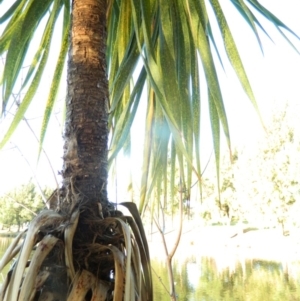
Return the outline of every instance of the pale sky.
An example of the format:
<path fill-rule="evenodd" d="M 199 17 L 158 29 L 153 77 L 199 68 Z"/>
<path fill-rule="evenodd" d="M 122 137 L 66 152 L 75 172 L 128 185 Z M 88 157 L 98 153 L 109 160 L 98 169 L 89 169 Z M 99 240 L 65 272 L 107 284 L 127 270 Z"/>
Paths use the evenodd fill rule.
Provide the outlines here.
<path fill-rule="evenodd" d="M 288 102 L 298 116 L 300 112 L 300 56 L 285 42 L 281 36 L 272 30 L 272 26 L 262 21 L 262 23 L 270 34 L 274 42 L 270 41 L 261 31 L 260 36 L 263 43 L 264 52 L 263 56 L 253 34 L 232 7 L 230 0 L 224 8 L 229 25 L 237 42 L 239 50 L 256 97 L 263 118 L 266 122 L 270 116 L 274 102 Z M 253 108 L 245 95 L 229 65 L 225 64 L 226 74 L 220 69 L 219 76 L 221 83 L 231 131 L 232 145 L 242 144 L 250 148 L 263 131 L 258 118 Z M 0 153 L 0 194 L 22 183 L 26 183 L 32 174 L 24 159 L 16 149 L 11 149 L 14 144 L 18 146 L 33 168 L 36 168 L 36 154 L 38 146 L 27 127 L 23 122 L 8 145 Z M 300 23 L 299 19 L 300 5 L 300 0 L 265 0 L 260 2 L 273 12 L 296 33 L 300 36 Z M 56 120 L 53 116 L 50 130 L 45 141 L 45 148 L 54 168 L 57 173 L 61 168 L 62 144 L 60 126 L 61 120 Z M 55 187 L 54 181 L 49 167 L 42 156 L 41 161 L 36 171 L 40 183 Z M 41 121 L 42 105 L 40 109 L 30 110 L 26 115 L 31 121 L 32 126 L 36 129 Z M 210 129 L 206 119 L 203 117 L 204 137 Z M 45 90 L 42 86 L 36 98 L 42 98 L 46 99 Z M 135 147 L 136 153 L 132 153 L 135 158 L 141 157 L 141 147 Z M 140 126 L 136 126 L 132 131 L 133 135 L 140 136 Z M 5 122 L 0 122 L 0 138 L 2 135 Z M 212 147 L 208 140 L 205 147 L 209 153 Z M 64 87 L 60 95 L 60 103 L 64 100 Z M 299 50 L 300 42 L 292 38 Z M 59 108 L 59 102 L 56 107 L 57 112 Z M 220 1 L 222 5 L 225 1 Z"/>

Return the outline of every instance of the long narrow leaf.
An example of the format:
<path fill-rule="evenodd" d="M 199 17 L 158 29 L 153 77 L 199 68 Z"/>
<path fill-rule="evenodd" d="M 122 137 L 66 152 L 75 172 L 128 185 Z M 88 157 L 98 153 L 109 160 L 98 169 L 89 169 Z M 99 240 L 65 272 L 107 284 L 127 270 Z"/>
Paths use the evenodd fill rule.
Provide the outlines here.
<path fill-rule="evenodd" d="M 11 124 L 4 137 L 0 143 L 0 149 L 5 145 L 12 135 L 20 122 L 23 118 L 26 111 L 32 101 L 33 98 L 37 90 L 46 65 L 49 53 L 50 43 L 50 41 L 48 41 L 46 48 L 44 52 L 38 69 L 32 81 L 31 85 L 25 95 L 17 111 Z"/>
<path fill-rule="evenodd" d="M 62 37 L 61 48 L 56 66 L 53 76 L 49 95 L 47 101 L 43 119 L 39 142 L 39 148 L 38 157 L 42 149 L 43 143 L 48 126 L 49 122 L 57 95 L 61 81 L 61 79 L 65 62 L 69 44 L 68 41 L 70 21 L 70 10 L 69 12 L 70 7 L 65 7 L 65 14 L 63 30 Z"/>
<path fill-rule="evenodd" d="M 247 95 L 251 101 L 258 114 L 259 112 L 255 97 L 250 84 L 244 68 L 239 54 L 233 38 L 222 10 L 218 0 L 210 0 L 216 15 L 223 39 L 226 51 L 228 55 L 230 61 L 243 87 Z"/>
<path fill-rule="evenodd" d="M 28 7 L 24 17 L 24 21 L 18 25 L 18 29 L 12 37 L 12 39 L 6 58 L 5 62 L 4 75 L 4 90 L 3 97 L 4 103 L 6 103 L 11 94 L 26 55 L 29 44 L 30 39 L 33 35 L 34 31 L 41 20 L 41 18 L 45 13 L 48 9 L 52 1 L 53 0 L 46 0 L 42 2 L 38 1 L 32 1 Z"/>
<path fill-rule="evenodd" d="M 17 2 L 16 0 L 10 8 L 9 6 L 9 8 L 0 18 L 0 24 L 1 24 L 9 19 L 16 11 L 16 10 L 20 4 L 21 4 L 22 0 L 17 0 Z"/>

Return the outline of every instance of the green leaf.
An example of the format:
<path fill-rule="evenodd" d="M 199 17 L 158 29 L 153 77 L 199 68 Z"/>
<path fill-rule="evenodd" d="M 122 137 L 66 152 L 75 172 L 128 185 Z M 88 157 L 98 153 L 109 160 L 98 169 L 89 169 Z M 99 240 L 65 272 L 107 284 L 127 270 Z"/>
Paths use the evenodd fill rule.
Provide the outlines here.
<path fill-rule="evenodd" d="M 52 2 L 51 0 L 46 0 L 42 2 L 38 1 L 33 1 L 26 7 L 24 13 L 24 18 L 23 22 L 19 22 L 16 28 L 12 37 L 5 61 L 4 74 L 3 78 L 4 78 L 3 100 L 4 104 L 6 104 L 11 94 L 16 81 L 21 69 L 24 60 L 27 53 L 28 47 L 31 39 L 38 24 L 41 20 L 44 15 L 47 11 L 49 7 Z"/>
<path fill-rule="evenodd" d="M 50 40 L 54 29 L 54 25 L 55 17 L 58 15 L 60 6 L 58 5 L 60 1 L 57 1 L 57 5 L 55 6 L 56 10 L 54 10 L 54 14 L 49 20 L 47 24 L 45 33 L 48 37 L 48 39 L 45 39 L 44 42 L 45 43 L 44 48 L 45 48 L 40 62 L 35 75 L 28 90 L 25 95 L 8 130 L 0 143 L 0 149 L 6 144 L 14 132 L 20 122 L 23 118 L 26 111 L 28 107 L 32 101 L 38 87 L 46 65 L 48 58 L 50 46 Z"/>
<path fill-rule="evenodd" d="M 300 39 L 300 37 L 293 31 L 288 27 L 279 19 L 273 14 L 263 6 L 256 0 L 248 0 L 249 3 L 260 13 L 266 18 L 274 24 L 276 28 L 283 37 L 290 45 L 296 52 L 300 54 L 300 52 L 294 45 L 290 40 L 283 32 L 280 28 L 281 27 L 289 32 L 293 35 L 298 39 Z"/>
<path fill-rule="evenodd" d="M 117 117 L 117 122 L 116 127 L 113 134 L 108 163 L 109 167 L 115 158 L 118 153 L 123 146 L 129 134 L 138 107 L 145 82 L 146 74 L 145 70 L 143 69 L 132 92 L 131 93 L 129 101 L 123 109 L 121 115 Z"/>
<path fill-rule="evenodd" d="M 4 30 L 2 34 L 2 36 L 0 40 L 0 54 L 1 54 L 8 49 L 10 43 L 13 35 L 17 29 L 21 27 L 20 26 L 19 24 L 23 22 L 24 18 L 24 12 L 22 15 L 22 10 L 25 5 L 26 5 L 26 1 L 21 1 L 20 5 L 14 9 L 14 12 Z"/>
<path fill-rule="evenodd" d="M 262 44 L 257 31 L 255 23 L 257 23 L 262 30 L 266 33 L 263 28 L 258 21 L 251 11 L 246 5 L 243 0 L 230 0 L 237 9 L 248 24 L 254 33 L 256 37 L 260 47 L 263 53 L 263 49 Z"/>
<path fill-rule="evenodd" d="M 214 101 L 220 120 L 222 124 L 224 133 L 226 137 L 228 145 L 230 145 L 229 132 L 227 120 L 225 110 L 218 80 L 214 64 L 210 47 L 208 43 L 207 38 L 199 20 L 199 15 L 197 15 L 197 11 L 194 5 L 194 1 L 190 1 L 190 6 L 185 7 L 188 15 L 194 42 L 199 52 L 201 59 L 209 90 L 211 96 Z"/>
<path fill-rule="evenodd" d="M 218 187 L 219 201 L 220 199 L 220 178 L 219 174 L 220 166 L 220 127 L 219 120 L 218 111 L 215 105 L 215 101 L 213 99 L 212 95 L 209 90 L 209 109 L 210 117 L 212 132 L 214 148 L 215 158 L 216 163 L 216 167 L 217 181 Z"/>
<path fill-rule="evenodd" d="M 0 18 L 0 24 L 4 23 L 6 21 L 10 18 L 11 18 L 13 14 L 15 14 L 16 11 L 18 7 L 22 2 L 22 0 L 17 0 L 17 2 L 16 0 L 10 8 L 9 6 L 9 8 Z"/>
<path fill-rule="evenodd" d="M 153 90 L 150 89 L 148 93 L 148 104 L 146 121 L 145 132 L 144 148 L 143 159 L 142 173 L 140 189 L 140 193 L 139 212 L 142 214 L 146 208 L 145 203 L 148 184 L 148 180 L 150 168 L 150 152 L 152 141 L 152 132 L 154 116 L 154 95 Z"/>
<path fill-rule="evenodd" d="M 166 176 L 166 172 L 168 165 L 168 146 L 170 138 L 170 132 L 168 124 L 164 118 L 162 110 L 158 108 L 155 112 L 153 127 L 153 134 L 151 146 L 151 175 L 149 178 L 146 200 L 150 200 L 151 193 L 156 186 L 156 196 L 159 204 L 162 193 L 162 184 L 165 186 L 168 183 L 161 183 Z M 147 203 L 143 206 L 146 207 Z M 155 156 L 152 155 L 155 154 Z"/>
<path fill-rule="evenodd" d="M 9 128 L 4 137 L 0 143 L 0 149 L 6 144 L 14 132 L 20 122 L 23 118 L 25 113 L 33 98 L 37 89 L 45 67 L 47 60 L 49 47 L 45 52 L 43 56 L 38 70 L 33 80 L 32 81 L 31 85 L 24 97 Z"/>
<path fill-rule="evenodd" d="M 61 47 L 56 66 L 52 80 L 50 91 L 47 101 L 43 119 L 39 142 L 39 146 L 38 157 L 39 157 L 41 152 L 45 136 L 53 109 L 61 81 L 63 70 L 65 63 L 67 52 L 69 47 L 69 43 L 68 38 L 69 38 L 70 18 L 70 8 L 69 3 L 70 2 L 66 1 L 68 6 L 65 6 L 64 16 L 65 14 L 62 36 Z M 57 15 L 53 18 L 56 19 Z"/>
<path fill-rule="evenodd" d="M 195 143 L 194 142 L 195 148 L 196 166 L 198 175 L 201 175 L 200 150 L 200 131 L 201 109 L 201 98 L 200 94 L 199 71 L 199 67 L 197 59 L 196 60 L 194 55 L 191 58 L 191 66 L 193 66 L 193 69 L 191 71 L 191 88 L 192 92 L 191 97 L 193 116 L 193 132 Z M 194 52 L 196 52 L 196 49 L 193 49 Z"/>
<path fill-rule="evenodd" d="M 171 204 L 172 208 L 174 206 L 175 188 L 175 184 L 176 166 L 176 149 L 175 144 L 173 139 L 171 142 L 171 148 L 170 165 L 170 194 Z"/>
<path fill-rule="evenodd" d="M 239 54 L 233 38 L 222 10 L 218 0 L 210 0 L 216 15 L 218 23 L 223 39 L 226 51 L 229 59 L 247 95 L 251 101 L 258 114 L 259 112 L 255 97 L 250 84 L 244 68 Z"/>
<path fill-rule="evenodd" d="M 111 106 L 110 111 L 114 111 L 116 107 L 118 102 L 122 96 L 124 90 L 135 70 L 137 65 L 139 56 L 139 52 L 135 49 L 130 50 L 129 48 L 128 52 L 130 52 L 124 58 L 124 59 L 118 68 L 118 70 L 114 78 L 113 77 L 113 82 L 110 86 L 111 94 Z"/>

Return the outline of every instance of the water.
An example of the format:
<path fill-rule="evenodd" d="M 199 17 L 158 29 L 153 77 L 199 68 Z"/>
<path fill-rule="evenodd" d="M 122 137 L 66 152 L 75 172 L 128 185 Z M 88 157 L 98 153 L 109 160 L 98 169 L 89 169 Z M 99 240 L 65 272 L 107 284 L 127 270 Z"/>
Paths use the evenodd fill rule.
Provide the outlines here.
<path fill-rule="evenodd" d="M 294 262 L 290 264 L 272 261 L 254 260 L 249 260 L 237 261 L 234 266 L 220 266 L 214 258 L 204 257 L 191 257 L 182 262 L 174 262 L 174 268 L 175 284 L 178 297 L 177 301 L 300 301 L 300 262 Z M 164 263 L 160 261 L 153 261 L 152 264 L 155 301 L 169 301 L 170 299 L 167 291 L 169 287 L 166 268 Z M 0 259 L 12 239 L 7 237 L 0 237 Z M 8 265 L 0 276 L 0 283 L 2 283 L 9 268 Z"/>
<path fill-rule="evenodd" d="M 300 266 L 295 263 L 287 269 L 285 264 L 271 261 L 251 260 L 246 260 L 242 263 L 237 261 L 234 269 L 230 267 L 220 270 L 214 258 L 204 257 L 200 258 L 190 258 L 179 264 L 174 264 L 175 283 L 178 301 L 280 301 L 292 301 L 300 300 Z M 155 272 L 153 276 L 155 295 L 155 300 L 169 301 L 170 299 L 163 284 L 168 288 L 168 281 L 165 267 L 162 262 L 153 262 L 152 267 Z"/>

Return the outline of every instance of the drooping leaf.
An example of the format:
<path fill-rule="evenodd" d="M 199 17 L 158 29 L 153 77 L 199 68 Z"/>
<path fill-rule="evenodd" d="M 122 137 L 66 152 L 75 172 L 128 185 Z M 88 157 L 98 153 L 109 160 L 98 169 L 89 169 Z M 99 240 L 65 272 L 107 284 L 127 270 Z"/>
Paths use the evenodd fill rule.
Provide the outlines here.
<path fill-rule="evenodd" d="M 10 8 L 9 6 L 9 8 L 0 18 L 0 24 L 4 23 L 6 21 L 10 18 L 12 17 L 12 16 L 15 12 L 19 5 L 21 4 L 22 0 L 18 0 L 14 2 Z"/>
<path fill-rule="evenodd" d="M 43 144 L 49 122 L 57 95 L 61 81 L 61 79 L 68 49 L 69 44 L 68 41 L 69 36 L 70 18 L 70 5 L 68 0 L 65 1 L 64 17 L 64 21 L 62 35 L 61 47 L 58 59 L 54 73 L 50 89 L 49 95 L 47 101 L 43 119 L 42 124 L 39 142 L 39 146 L 38 157 L 42 149 Z"/>
<path fill-rule="evenodd" d="M 42 18 L 47 11 L 52 1 L 50 0 L 46 0 L 42 2 L 37 1 L 33 1 L 26 7 L 24 12 L 19 16 L 22 18 L 22 22 L 18 22 L 17 28 L 12 36 L 10 45 L 6 56 L 3 79 L 4 77 L 3 88 L 3 101 L 5 105 L 12 92 L 14 86 L 23 64 L 25 57 L 27 54 L 28 47 L 31 40 L 34 32 Z"/>
<path fill-rule="evenodd" d="M 245 91 L 252 103 L 258 114 L 259 114 L 258 107 L 249 81 L 245 71 L 244 67 L 233 38 L 222 10 L 218 0 L 211 0 L 211 2 L 217 18 L 219 26 L 223 39 L 226 51 L 231 64 L 235 71 Z"/>
<path fill-rule="evenodd" d="M 60 1 L 56 1 L 52 13 L 49 18 L 46 26 L 44 34 L 41 40 L 42 45 L 37 52 L 41 57 L 38 63 L 34 58 L 33 63 L 35 70 L 35 74 L 27 91 L 24 97 L 19 105 L 19 107 L 5 135 L 0 143 L 0 149 L 5 145 L 12 135 L 20 122 L 23 118 L 27 109 L 31 103 L 36 92 L 39 86 L 43 73 L 46 66 L 49 54 L 51 37 L 54 31 L 54 25 L 57 17 L 61 8 Z M 12 74 L 15 78 L 12 79 L 5 72 L 5 71 L 10 65 L 14 66 L 13 61 L 9 61 L 7 66 L 5 65 L 4 74 L 4 78 L 8 77 L 8 83 L 11 79 L 10 90 L 13 88 L 12 82 L 16 82 L 18 72 L 14 75 Z M 11 60 L 16 54 L 13 50 Z M 23 44 L 22 48 L 23 47 L 28 46 Z M 21 64 L 17 68 L 21 68 Z M 6 102 L 4 96 L 4 103 Z M 21 60 L 25 59 L 23 57 Z"/>

